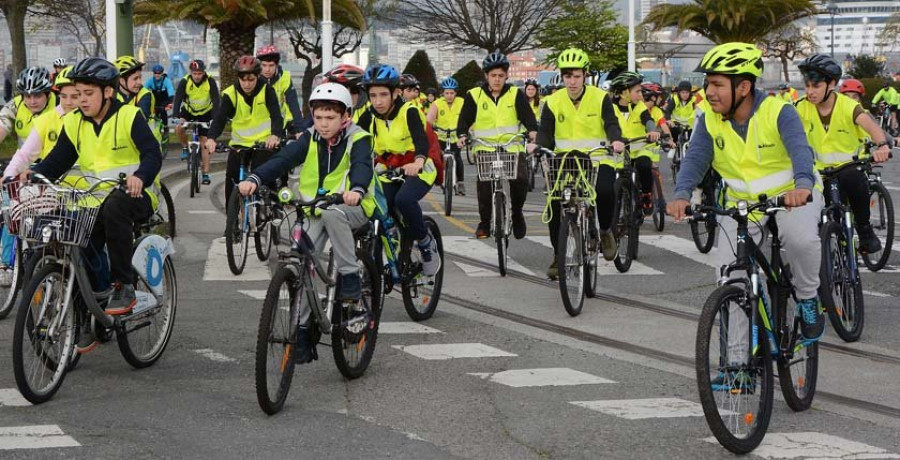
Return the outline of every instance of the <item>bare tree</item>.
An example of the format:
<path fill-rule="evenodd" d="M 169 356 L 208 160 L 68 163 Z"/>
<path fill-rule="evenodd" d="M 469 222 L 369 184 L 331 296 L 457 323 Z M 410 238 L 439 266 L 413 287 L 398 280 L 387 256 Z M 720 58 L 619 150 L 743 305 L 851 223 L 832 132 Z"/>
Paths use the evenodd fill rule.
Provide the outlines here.
<path fill-rule="evenodd" d="M 504 54 L 534 48 L 532 35 L 541 28 L 545 21 L 556 13 L 561 0 L 407 0 L 400 5 L 390 20 L 396 25 L 410 29 L 416 39 L 428 42 L 448 43 L 483 49 L 489 52 L 498 49 Z"/>
<path fill-rule="evenodd" d="M 104 52 L 105 30 L 105 9 L 102 0 L 70 0 L 63 2 L 56 0 L 34 0 L 31 10 L 33 14 L 50 19 L 52 23 L 50 26 L 66 32 L 75 38 L 86 56 L 100 56 Z"/>
<path fill-rule="evenodd" d="M 318 20 L 314 21 L 306 19 L 284 24 L 294 51 L 294 55 L 306 63 L 306 69 L 302 82 L 301 90 L 304 103 L 301 107 L 306 107 L 305 103 L 311 88 L 314 77 L 323 72 L 322 65 L 322 55 L 321 28 Z M 337 59 L 356 50 L 361 44 L 364 32 L 351 27 L 339 24 L 334 24 L 334 34 L 332 50 L 332 56 Z"/>
<path fill-rule="evenodd" d="M 33 0 L 0 0 L 0 11 L 5 16 L 8 27 L 12 45 L 12 58 L 13 74 L 14 78 L 21 70 L 25 68 L 27 61 L 27 54 L 25 43 L 25 17 L 29 6 Z"/>
<path fill-rule="evenodd" d="M 789 67 L 795 60 L 809 55 L 817 51 L 818 45 L 814 32 L 808 29 L 802 29 L 793 24 L 788 25 L 767 35 L 760 40 L 759 45 L 763 51 L 765 57 L 776 59 L 781 63 L 785 81 L 789 81 Z"/>

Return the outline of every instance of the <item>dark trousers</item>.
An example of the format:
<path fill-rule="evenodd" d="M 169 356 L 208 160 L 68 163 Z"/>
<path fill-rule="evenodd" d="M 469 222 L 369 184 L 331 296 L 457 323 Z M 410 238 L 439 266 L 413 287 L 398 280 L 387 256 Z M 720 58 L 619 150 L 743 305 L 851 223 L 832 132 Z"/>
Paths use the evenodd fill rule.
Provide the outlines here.
<path fill-rule="evenodd" d="M 240 181 L 239 174 L 241 164 L 243 159 L 245 165 L 249 162 L 250 167 L 247 173 L 248 176 L 255 168 L 264 163 L 275 154 L 274 152 L 263 150 L 253 150 L 251 154 L 247 154 L 239 150 L 229 152 L 226 166 L 225 195 L 226 208 L 231 196 L 234 185 Z M 286 174 L 279 178 L 281 182 L 280 186 L 286 186 L 288 178 Z M 277 186 L 274 182 L 263 184 L 273 189 Z"/>
<path fill-rule="evenodd" d="M 520 153 L 517 168 L 517 179 L 510 182 L 510 204 L 513 215 L 517 214 L 521 214 L 527 195 L 528 180 L 526 167 L 527 155 Z M 492 213 L 492 207 L 493 203 L 491 185 L 491 181 L 478 181 L 476 187 L 480 221 L 480 225 L 486 226 L 490 224 Z"/>
<path fill-rule="evenodd" d="M 854 216 L 855 223 L 858 227 L 860 224 L 865 225 L 869 223 L 870 219 L 868 180 L 866 173 L 853 168 L 845 170 L 838 174 L 837 179 L 842 201 L 849 204 Z"/>
<path fill-rule="evenodd" d="M 388 207 L 395 216 L 400 217 L 413 240 L 423 240 L 427 234 L 427 229 L 425 225 L 422 211 L 419 201 L 427 194 L 431 187 L 418 177 L 406 177 L 405 183 L 399 184 L 394 182 L 381 184 Z"/>
<path fill-rule="evenodd" d="M 450 149 L 453 154 L 455 162 L 456 178 L 458 183 L 464 181 L 464 166 L 460 148 L 455 144 L 453 144 Z"/>
<path fill-rule="evenodd" d="M 652 160 L 648 157 L 640 157 L 633 160 L 634 166 L 637 172 L 637 176 L 640 188 L 643 193 L 651 193 L 653 185 L 653 174 L 652 170 L 653 164 Z"/>
<path fill-rule="evenodd" d="M 135 276 L 131 262 L 133 253 L 134 235 L 134 225 L 148 220 L 152 214 L 151 202 L 146 190 L 140 198 L 134 198 L 120 190 L 115 190 L 106 198 L 101 207 L 91 235 L 91 243 L 94 248 L 101 248 L 106 245 L 108 252 L 110 264 L 110 278 L 112 282 L 120 282 L 124 284 L 132 284 L 135 280 Z"/>
<path fill-rule="evenodd" d="M 596 194 L 596 207 L 595 211 L 598 221 L 597 226 L 600 230 L 605 231 L 609 230 L 612 222 L 615 202 L 614 187 L 616 179 L 616 172 L 613 167 L 606 165 L 601 165 L 598 170 L 597 178 L 595 186 Z M 550 234 L 550 238 L 555 254 L 556 252 L 559 229 L 561 224 L 561 206 L 558 200 L 551 201 L 552 218 L 548 224 Z"/>

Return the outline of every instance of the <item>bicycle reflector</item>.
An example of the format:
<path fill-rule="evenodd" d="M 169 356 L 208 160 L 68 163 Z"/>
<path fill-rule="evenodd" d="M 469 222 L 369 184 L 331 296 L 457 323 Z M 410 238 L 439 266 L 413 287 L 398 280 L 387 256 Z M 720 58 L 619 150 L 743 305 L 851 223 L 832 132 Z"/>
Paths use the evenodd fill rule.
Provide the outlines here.
<path fill-rule="evenodd" d="M 278 197 L 280 202 L 285 204 L 290 202 L 294 197 L 292 192 L 289 187 L 282 187 L 278 192 Z"/>

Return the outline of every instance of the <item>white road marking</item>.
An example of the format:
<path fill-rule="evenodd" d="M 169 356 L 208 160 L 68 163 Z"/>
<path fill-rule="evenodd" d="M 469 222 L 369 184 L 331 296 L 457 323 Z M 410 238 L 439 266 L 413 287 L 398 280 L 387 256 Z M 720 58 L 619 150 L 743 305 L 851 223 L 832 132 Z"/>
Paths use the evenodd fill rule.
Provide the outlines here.
<path fill-rule="evenodd" d="M 0 427 L 0 450 L 25 449 L 55 448 L 66 447 L 78 447 L 82 445 L 71 437 L 65 434 L 58 425 L 36 425 L 32 426 L 6 427 Z"/>
<path fill-rule="evenodd" d="M 864 290 L 863 289 L 863 293 L 870 296 L 874 297 L 887 298 L 894 297 L 891 295 L 872 291 Z"/>
<path fill-rule="evenodd" d="M 0 389 L 0 406 L 7 406 L 20 407 L 31 406 L 32 404 L 22 397 L 21 393 L 16 389 Z"/>
<path fill-rule="evenodd" d="M 624 273 L 619 272 L 611 262 L 607 262 L 601 258 L 601 264 L 598 268 L 598 273 L 600 276 L 617 275 L 663 275 L 664 273 L 654 269 L 637 261 L 633 261 L 631 266 L 628 272 Z M 526 236 L 526 239 L 541 245 L 552 250 L 552 246 L 549 236 Z"/>
<path fill-rule="evenodd" d="M 467 264 L 460 262 L 454 261 L 453 263 L 462 270 L 467 276 L 474 277 L 497 277 L 501 275 L 498 272 L 483 268 Z"/>
<path fill-rule="evenodd" d="M 269 268 L 266 262 L 260 262 L 256 257 L 254 248 L 248 248 L 247 259 L 243 273 L 240 275 L 233 275 L 228 266 L 225 238 L 222 237 L 212 240 L 205 265 L 203 281 L 267 281 L 271 279 Z M 248 244 L 253 245 L 252 238 L 248 240 Z"/>
<path fill-rule="evenodd" d="M 567 368 L 539 368 L 537 369 L 525 369 L 509 370 L 497 373 L 468 373 L 471 375 L 486 379 L 492 382 L 515 388 L 526 387 L 563 386 L 617 383 L 613 381 L 582 372 Z"/>
<path fill-rule="evenodd" d="M 442 331 L 414 322 L 383 322 L 379 324 L 378 330 L 379 334 L 425 334 L 442 333 Z"/>
<path fill-rule="evenodd" d="M 211 349 L 197 349 L 192 351 L 200 355 L 213 361 L 220 362 L 237 362 L 237 360 L 224 355 L 220 353 L 216 352 Z"/>
<path fill-rule="evenodd" d="M 889 453 L 884 449 L 834 436 L 822 433 L 810 432 L 802 432 L 798 433 L 768 433 L 759 446 L 753 451 L 752 455 L 768 459 L 797 459 L 801 458 L 832 459 L 899 459 L 900 455 Z M 711 443 L 717 443 L 714 437 L 703 439 Z"/>
<path fill-rule="evenodd" d="M 675 253 L 681 256 L 689 258 L 695 262 L 715 268 L 717 265 L 715 261 L 715 257 L 711 253 L 703 254 L 698 251 L 693 241 L 672 235 L 642 235 L 639 240 L 640 242 L 668 251 Z"/>
<path fill-rule="evenodd" d="M 267 294 L 267 290 L 238 290 L 238 292 L 245 295 L 257 300 L 264 300 Z"/>
<path fill-rule="evenodd" d="M 468 236 L 444 236 L 443 241 L 444 251 L 462 256 L 468 257 L 497 267 L 498 260 L 496 248 L 483 242 Z M 507 268 L 534 276 L 536 274 L 509 257 Z M 509 244 L 516 244 L 512 240 Z"/>
<path fill-rule="evenodd" d="M 187 210 L 188 214 L 209 215 L 216 214 L 219 212 L 215 210 Z"/>
<path fill-rule="evenodd" d="M 884 185 L 887 190 L 894 191 L 900 191 L 900 187 Z"/>
<path fill-rule="evenodd" d="M 459 343 L 455 344 L 434 344 L 412 345 L 405 346 L 401 345 L 395 345 L 392 347 L 422 359 L 429 360 L 445 360 L 459 358 L 509 357 L 514 357 L 518 355 L 479 343 Z"/>
<path fill-rule="evenodd" d="M 700 404 L 676 398 L 656 398 L 654 399 L 614 400 L 582 401 L 572 401 L 571 404 L 621 418 L 632 420 L 656 418 L 698 417 L 704 415 Z"/>

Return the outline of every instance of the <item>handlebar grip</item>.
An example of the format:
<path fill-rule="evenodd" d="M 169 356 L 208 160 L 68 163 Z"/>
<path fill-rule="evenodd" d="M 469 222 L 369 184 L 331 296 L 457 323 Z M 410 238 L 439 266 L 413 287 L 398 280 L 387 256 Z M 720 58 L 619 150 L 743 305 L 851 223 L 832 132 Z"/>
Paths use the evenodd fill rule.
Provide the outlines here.
<path fill-rule="evenodd" d="M 685 211 L 684 212 L 685 216 L 693 216 L 694 212 L 694 209 L 692 205 L 689 205 L 685 207 Z"/>

